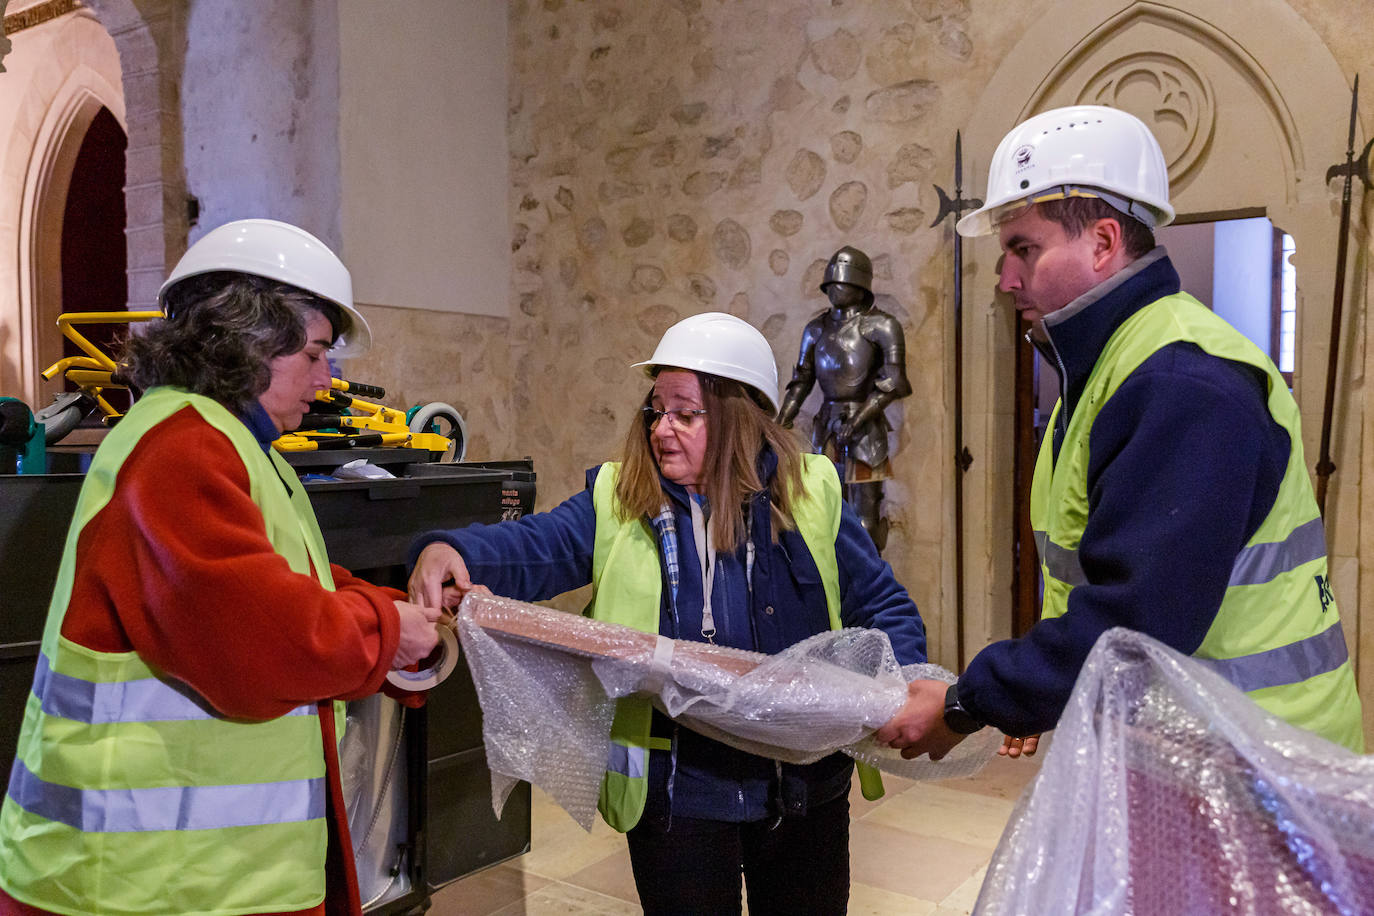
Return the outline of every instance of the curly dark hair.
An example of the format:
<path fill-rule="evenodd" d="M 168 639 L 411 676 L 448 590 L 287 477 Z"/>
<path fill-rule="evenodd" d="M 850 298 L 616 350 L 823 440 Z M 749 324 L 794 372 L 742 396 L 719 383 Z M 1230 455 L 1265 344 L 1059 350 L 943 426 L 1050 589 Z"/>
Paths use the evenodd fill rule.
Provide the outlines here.
<path fill-rule="evenodd" d="M 143 390 L 162 385 L 178 386 L 213 399 L 240 413 L 270 386 L 271 377 L 269 362 L 276 357 L 297 352 L 306 345 L 305 323 L 311 312 L 319 312 L 329 320 L 336 336 L 344 320 L 340 309 L 332 303 L 302 289 L 262 277 L 232 272 L 213 272 L 189 278 L 170 290 L 166 304 L 167 318 L 151 322 L 142 333 L 134 334 L 124 341 L 118 357 L 119 376 L 133 388 Z"/>

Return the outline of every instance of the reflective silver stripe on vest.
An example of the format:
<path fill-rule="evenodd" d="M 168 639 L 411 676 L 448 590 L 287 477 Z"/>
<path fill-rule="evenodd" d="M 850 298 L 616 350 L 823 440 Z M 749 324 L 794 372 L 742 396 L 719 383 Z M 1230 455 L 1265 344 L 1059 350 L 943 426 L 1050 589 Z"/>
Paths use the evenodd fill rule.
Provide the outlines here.
<path fill-rule="evenodd" d="M 324 778 L 244 785 L 85 790 L 46 782 L 31 772 L 20 759 L 14 761 L 8 788 L 9 797 L 22 808 L 38 816 L 89 833 L 211 829 L 297 822 L 322 818 L 325 814 L 326 783 Z"/>
<path fill-rule="evenodd" d="M 1278 542 L 1255 544 L 1241 550 L 1234 563 L 1231 577 L 1228 586 L 1255 585 L 1266 583 L 1284 573 L 1326 555 L 1326 545 L 1322 520 L 1318 517 L 1296 528 L 1284 541 Z"/>
<path fill-rule="evenodd" d="M 1051 542 L 1046 531 L 1034 531 L 1035 539 L 1039 555 L 1049 575 L 1055 579 L 1073 586 L 1084 585 L 1087 581 L 1079 561 L 1077 552 Z"/>
<path fill-rule="evenodd" d="M 1198 659 L 1243 691 L 1247 692 L 1270 687 L 1299 683 L 1309 678 L 1335 670 L 1348 660 L 1348 651 L 1342 628 L 1338 622 L 1320 633 L 1297 642 L 1266 651 L 1228 659 Z"/>
<path fill-rule="evenodd" d="M 1285 573 L 1326 555 L 1326 545 L 1322 520 L 1317 518 L 1298 527 L 1284 541 L 1250 545 L 1238 552 L 1227 587 L 1264 584 Z M 1050 576 L 1072 586 L 1084 585 L 1087 581 L 1080 564 L 1077 551 L 1065 548 L 1051 541 L 1046 531 L 1035 531 L 1035 538 L 1039 555 Z"/>
<path fill-rule="evenodd" d="M 646 751 L 643 747 L 632 747 L 611 741 L 607 765 L 607 769 L 612 772 L 618 773 L 632 779 L 644 778 L 646 771 L 645 767 Z"/>
<path fill-rule="evenodd" d="M 91 724 L 195 720 L 220 717 L 190 688 L 179 688 L 174 682 L 145 678 L 130 681 L 97 683 L 54 672 L 47 655 L 39 655 L 32 692 L 40 699 L 45 715 Z M 296 708 L 286 715 L 313 715 L 316 707 L 309 705 Z"/>

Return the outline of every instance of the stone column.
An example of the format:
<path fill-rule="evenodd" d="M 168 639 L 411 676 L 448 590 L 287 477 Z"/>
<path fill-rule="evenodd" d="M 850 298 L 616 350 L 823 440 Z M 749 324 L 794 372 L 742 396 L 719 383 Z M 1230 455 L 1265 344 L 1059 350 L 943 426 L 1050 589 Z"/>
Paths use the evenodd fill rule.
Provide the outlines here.
<path fill-rule="evenodd" d="M 126 192 L 129 309 L 156 308 L 157 292 L 168 271 L 185 250 L 189 225 L 179 87 L 186 44 L 186 0 L 85 0 L 112 37 L 120 54 L 127 123 Z"/>

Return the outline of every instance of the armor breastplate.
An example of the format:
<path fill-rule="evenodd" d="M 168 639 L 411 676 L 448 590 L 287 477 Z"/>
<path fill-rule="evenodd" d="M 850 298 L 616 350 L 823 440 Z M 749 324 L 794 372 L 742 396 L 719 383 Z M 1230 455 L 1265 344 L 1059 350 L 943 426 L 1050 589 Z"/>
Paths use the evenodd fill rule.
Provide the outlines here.
<path fill-rule="evenodd" d="M 869 393 L 871 375 L 879 366 L 881 355 L 861 334 L 862 311 L 856 312 L 834 324 L 827 318 L 825 330 L 816 342 L 815 359 L 816 378 L 826 401 L 864 401 Z"/>

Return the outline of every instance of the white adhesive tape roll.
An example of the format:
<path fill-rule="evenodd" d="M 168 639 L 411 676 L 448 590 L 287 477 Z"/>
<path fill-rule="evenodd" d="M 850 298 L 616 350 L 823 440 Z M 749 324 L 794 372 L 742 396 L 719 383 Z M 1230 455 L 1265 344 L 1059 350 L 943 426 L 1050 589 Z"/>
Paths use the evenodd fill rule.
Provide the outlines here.
<path fill-rule="evenodd" d="M 388 673 L 387 680 L 396 687 L 404 691 L 416 692 L 432 689 L 447 678 L 457 666 L 460 653 L 459 646 L 453 630 L 447 627 L 439 627 L 438 630 L 442 652 L 437 663 L 431 667 L 419 671 L 393 670 Z"/>

